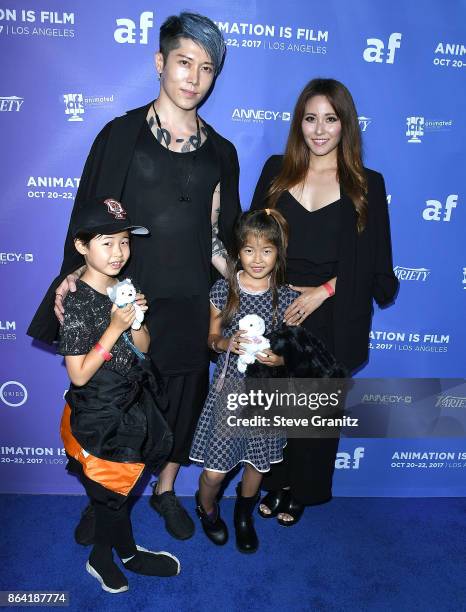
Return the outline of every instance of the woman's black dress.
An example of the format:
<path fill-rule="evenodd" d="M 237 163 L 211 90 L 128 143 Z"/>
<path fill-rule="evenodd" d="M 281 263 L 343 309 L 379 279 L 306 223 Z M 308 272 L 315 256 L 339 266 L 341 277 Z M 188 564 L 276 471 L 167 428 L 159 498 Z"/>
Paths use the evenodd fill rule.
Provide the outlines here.
<path fill-rule="evenodd" d="M 338 239 L 340 227 L 340 199 L 310 213 L 286 190 L 278 199 L 276 208 L 283 214 L 289 225 L 289 243 L 287 251 L 287 282 L 296 286 L 318 286 L 338 275 Z M 273 465 L 269 473 L 264 476 L 263 487 L 267 490 L 276 490 L 289 485 L 294 498 L 301 503 L 308 505 L 323 503 L 330 500 L 332 496 L 332 480 L 338 443 L 338 438 L 290 439 L 285 449 L 283 462 Z M 328 297 L 320 307 L 306 318 L 302 325 L 309 331 L 323 341 L 330 352 L 334 353 L 334 328 L 333 321 L 334 297 Z"/>

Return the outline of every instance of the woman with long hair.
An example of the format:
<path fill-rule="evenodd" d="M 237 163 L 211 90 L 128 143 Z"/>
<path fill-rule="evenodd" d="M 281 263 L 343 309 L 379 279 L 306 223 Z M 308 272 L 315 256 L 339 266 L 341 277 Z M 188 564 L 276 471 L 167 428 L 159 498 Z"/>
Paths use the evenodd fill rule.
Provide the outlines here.
<path fill-rule="evenodd" d="M 300 294 L 285 312 L 286 323 L 293 325 L 301 325 L 320 339 L 342 364 L 351 372 L 362 366 L 367 359 L 373 298 L 381 306 L 393 300 L 399 284 L 393 272 L 388 212 L 384 180 L 381 174 L 363 167 L 362 148 L 357 112 L 351 94 L 343 84 L 336 80 L 319 78 L 309 82 L 298 97 L 291 124 L 285 154 L 271 156 L 265 164 L 255 190 L 251 209 L 268 207 L 279 210 L 289 224 L 289 241 L 287 253 L 287 282 Z M 263 518 L 277 517 L 280 525 L 291 526 L 298 521 L 307 505 L 325 503 L 332 498 L 332 483 L 338 438 L 308 439 L 289 439 L 284 455 L 285 461 L 273 467 L 264 479 L 263 486 L 268 492 L 258 509 Z"/>

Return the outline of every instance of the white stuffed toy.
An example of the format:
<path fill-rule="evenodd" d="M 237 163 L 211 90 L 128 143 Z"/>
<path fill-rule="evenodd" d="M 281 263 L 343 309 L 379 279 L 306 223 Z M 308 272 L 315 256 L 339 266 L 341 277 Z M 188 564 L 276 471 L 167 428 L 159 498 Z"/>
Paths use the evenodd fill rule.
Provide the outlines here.
<path fill-rule="evenodd" d="M 136 317 L 131 326 L 132 329 L 139 330 L 144 319 L 144 313 L 139 305 L 135 303 L 136 295 L 136 290 L 131 280 L 128 278 L 115 284 L 113 287 L 107 288 L 107 293 L 111 301 L 118 307 L 123 307 L 130 303 L 134 303 L 136 313 Z"/>
<path fill-rule="evenodd" d="M 270 343 L 268 339 L 263 336 L 265 329 L 265 324 L 263 319 L 257 315 L 253 314 L 244 316 L 239 322 L 239 329 L 248 332 L 240 337 L 253 341 L 250 343 L 245 343 L 241 345 L 241 349 L 247 352 L 238 356 L 237 368 L 242 374 L 246 371 L 248 364 L 251 364 L 255 362 L 255 355 L 265 349 L 270 348 Z"/>

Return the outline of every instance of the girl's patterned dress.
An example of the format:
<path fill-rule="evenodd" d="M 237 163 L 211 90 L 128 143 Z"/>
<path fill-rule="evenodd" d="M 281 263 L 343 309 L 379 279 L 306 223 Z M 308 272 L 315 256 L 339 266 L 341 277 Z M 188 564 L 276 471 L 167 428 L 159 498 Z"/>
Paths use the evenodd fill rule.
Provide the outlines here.
<path fill-rule="evenodd" d="M 209 392 L 198 423 L 190 453 L 190 458 L 193 462 L 202 463 L 204 468 L 218 472 L 227 473 L 240 463 L 250 463 L 260 472 L 267 472 L 272 464 L 283 460 L 283 451 L 286 441 L 282 431 L 265 431 L 258 428 L 242 427 L 232 427 L 227 424 L 227 417 L 236 414 L 227 408 L 225 398 L 229 391 L 238 392 L 238 379 L 243 379 L 245 375 L 240 373 L 237 368 L 237 355 L 230 352 L 224 386 L 220 393 L 215 389 L 226 360 L 226 353 L 222 352 L 219 356 L 213 376 Z M 274 324 L 273 319 L 272 290 L 268 289 L 260 292 L 252 292 L 241 287 L 239 272 L 238 279 L 240 290 L 240 301 L 239 308 L 232 321 L 223 331 L 224 337 L 230 337 L 238 328 L 239 319 L 249 314 L 255 314 L 263 318 L 265 325 L 265 336 L 275 328 L 281 326 L 285 311 L 299 294 L 285 285 L 279 288 L 278 312 Z M 214 284 L 210 293 L 210 300 L 217 309 L 222 310 L 226 304 L 228 293 L 227 280 L 221 279 Z"/>

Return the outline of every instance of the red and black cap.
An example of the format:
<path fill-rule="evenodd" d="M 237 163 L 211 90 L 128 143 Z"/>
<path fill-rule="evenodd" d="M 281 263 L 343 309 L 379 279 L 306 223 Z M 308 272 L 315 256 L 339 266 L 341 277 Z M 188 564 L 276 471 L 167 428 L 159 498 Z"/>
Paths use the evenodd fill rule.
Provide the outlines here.
<path fill-rule="evenodd" d="M 78 233 L 84 231 L 99 234 L 112 234 L 128 230 L 131 234 L 146 235 L 150 232 L 146 227 L 133 225 L 130 220 L 126 211 L 120 202 L 113 198 L 100 197 L 89 200 L 83 203 L 77 211 L 73 214 L 71 221 L 71 231 L 73 238 Z"/>

